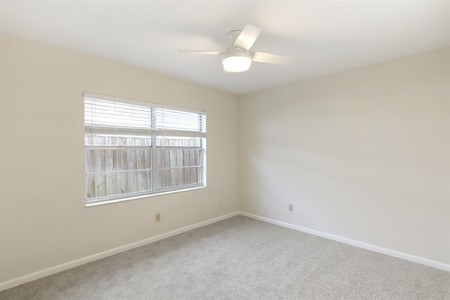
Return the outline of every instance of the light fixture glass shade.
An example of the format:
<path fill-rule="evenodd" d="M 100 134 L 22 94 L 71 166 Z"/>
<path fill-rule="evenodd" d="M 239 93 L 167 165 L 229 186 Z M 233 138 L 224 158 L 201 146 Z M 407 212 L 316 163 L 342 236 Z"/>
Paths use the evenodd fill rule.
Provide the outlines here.
<path fill-rule="evenodd" d="M 228 72 L 240 72 L 247 71 L 250 67 L 251 63 L 251 59 L 249 56 L 243 55 L 233 55 L 225 58 L 222 63 L 223 63 L 224 70 Z"/>

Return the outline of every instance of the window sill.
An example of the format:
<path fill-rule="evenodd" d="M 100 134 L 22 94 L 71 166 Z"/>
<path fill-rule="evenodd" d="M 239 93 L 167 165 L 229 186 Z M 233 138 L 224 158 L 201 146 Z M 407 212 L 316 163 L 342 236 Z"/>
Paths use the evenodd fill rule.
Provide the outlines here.
<path fill-rule="evenodd" d="M 157 193 L 148 194 L 131 197 L 116 199 L 108 200 L 99 202 L 85 203 L 85 208 L 111 204 L 128 201 L 141 199 L 143 198 L 147 198 L 171 194 L 185 192 L 189 191 L 202 189 L 206 188 L 206 184 L 202 186 L 198 186 L 185 189 L 175 190 L 166 191 Z"/>

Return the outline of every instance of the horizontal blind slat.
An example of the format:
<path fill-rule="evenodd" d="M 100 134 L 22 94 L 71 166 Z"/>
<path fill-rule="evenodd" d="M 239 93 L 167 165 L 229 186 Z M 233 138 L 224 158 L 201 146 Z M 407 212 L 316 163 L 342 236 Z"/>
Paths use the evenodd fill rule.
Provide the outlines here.
<path fill-rule="evenodd" d="M 155 130 L 139 128 L 127 127 L 121 127 L 101 126 L 89 125 L 85 125 L 85 133 L 90 133 L 110 135 L 120 135 L 143 136 L 148 136 L 155 135 L 156 131 Z"/>

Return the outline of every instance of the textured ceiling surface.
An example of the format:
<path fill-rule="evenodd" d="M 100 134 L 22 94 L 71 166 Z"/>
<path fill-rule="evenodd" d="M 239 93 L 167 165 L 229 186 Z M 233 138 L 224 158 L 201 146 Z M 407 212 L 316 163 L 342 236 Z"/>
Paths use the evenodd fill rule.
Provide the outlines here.
<path fill-rule="evenodd" d="M 237 94 L 243 94 L 309 78 L 435 49 L 450 46 L 450 1 L 234 1 L 1 1 L 1 32 L 114 60 L 162 74 Z M 274 65 L 254 63 L 249 71 L 242 73 L 225 73 L 222 68 L 220 56 L 205 56 L 181 54 L 178 49 L 224 50 L 228 44 L 227 33 L 234 29 L 243 29 L 247 23 L 260 27 L 263 31 L 251 50 L 273 53 L 293 57 L 290 65 Z"/>

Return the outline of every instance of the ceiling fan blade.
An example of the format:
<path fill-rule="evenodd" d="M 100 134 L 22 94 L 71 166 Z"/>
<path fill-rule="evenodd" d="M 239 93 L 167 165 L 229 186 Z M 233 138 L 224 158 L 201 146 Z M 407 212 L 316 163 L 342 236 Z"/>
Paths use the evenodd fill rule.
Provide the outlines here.
<path fill-rule="evenodd" d="M 220 51 L 213 51 L 195 50 L 178 50 L 180 53 L 191 54 L 209 55 L 219 55 L 224 53 Z"/>
<path fill-rule="evenodd" d="M 261 33 L 261 29 L 255 26 L 248 24 L 236 39 L 234 44 L 236 47 L 248 50 L 252 47 L 254 43 L 260 34 Z"/>
<path fill-rule="evenodd" d="M 277 64 L 288 64 L 292 59 L 289 57 L 272 54 L 268 53 L 260 52 L 252 52 L 252 61 L 264 63 Z"/>

